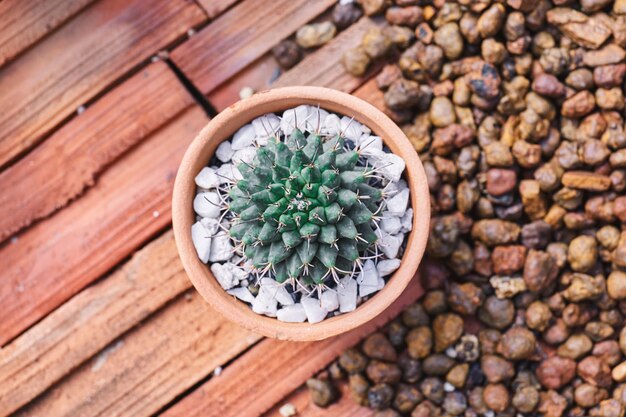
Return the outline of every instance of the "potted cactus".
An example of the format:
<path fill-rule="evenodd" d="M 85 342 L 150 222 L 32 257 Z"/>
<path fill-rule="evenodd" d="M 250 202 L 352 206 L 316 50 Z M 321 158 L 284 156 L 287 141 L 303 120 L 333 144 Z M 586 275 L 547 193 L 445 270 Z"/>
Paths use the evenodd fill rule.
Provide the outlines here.
<path fill-rule="evenodd" d="M 256 95 L 229 108 L 210 123 L 194 141 L 184 158 L 176 181 L 173 203 L 174 228 L 181 259 L 195 286 L 208 302 L 232 319 L 266 335 L 296 340 L 320 339 L 349 329 L 374 317 L 398 296 L 415 273 L 423 252 L 428 229 L 429 207 L 427 186 L 421 164 L 404 135 L 391 121 L 371 106 L 349 95 L 317 87 L 281 88 Z"/>

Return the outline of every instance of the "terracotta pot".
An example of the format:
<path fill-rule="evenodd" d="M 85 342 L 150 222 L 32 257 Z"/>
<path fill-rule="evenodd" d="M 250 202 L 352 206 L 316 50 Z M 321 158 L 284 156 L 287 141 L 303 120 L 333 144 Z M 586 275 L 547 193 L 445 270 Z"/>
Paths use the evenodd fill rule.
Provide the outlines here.
<path fill-rule="evenodd" d="M 429 229 L 430 211 L 430 201 L 426 177 L 421 162 L 410 142 L 399 128 L 383 113 L 365 101 L 345 93 L 320 87 L 286 87 L 258 93 L 227 108 L 212 120 L 199 134 L 190 145 L 183 158 L 175 182 L 172 205 L 174 234 L 182 263 L 196 289 L 215 310 L 239 325 L 269 337 L 297 341 L 321 340 L 350 330 L 372 319 L 388 307 L 403 291 L 415 275 L 425 249 Z M 411 205 L 414 211 L 413 226 L 400 267 L 388 281 L 384 288 L 352 312 L 329 318 L 319 323 L 287 323 L 254 313 L 250 307 L 224 291 L 212 274 L 209 267 L 201 262 L 197 256 L 191 237 L 191 227 L 195 220 L 192 204 L 196 190 L 194 178 L 208 162 L 221 142 L 231 137 L 241 127 L 257 117 L 270 112 L 280 112 L 301 104 L 318 105 L 324 109 L 354 118 L 369 127 L 396 154 L 402 157 L 406 163 L 405 178 L 411 190 Z"/>

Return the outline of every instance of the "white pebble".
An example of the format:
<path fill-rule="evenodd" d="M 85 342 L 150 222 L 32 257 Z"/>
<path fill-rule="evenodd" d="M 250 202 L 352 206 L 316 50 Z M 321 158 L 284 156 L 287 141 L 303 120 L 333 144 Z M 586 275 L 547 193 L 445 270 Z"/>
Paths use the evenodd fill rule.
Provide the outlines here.
<path fill-rule="evenodd" d="M 211 247 L 211 239 L 209 235 L 206 230 L 200 222 L 195 222 L 192 226 L 191 230 L 192 240 L 198 256 L 203 263 L 207 263 L 209 259 Z"/>
<path fill-rule="evenodd" d="M 378 172 L 391 181 L 398 181 L 401 177 L 402 173 L 405 168 L 405 163 L 402 158 L 392 153 L 387 153 L 383 151 L 371 150 L 367 156 L 369 162 L 378 169 Z"/>
<path fill-rule="evenodd" d="M 329 312 L 320 306 L 320 300 L 314 298 L 308 297 L 304 297 L 301 301 L 301 305 L 302 305 L 306 314 L 309 323 L 316 323 L 321 322 L 325 318 L 328 313 Z"/>
<path fill-rule="evenodd" d="M 215 262 L 226 261 L 230 259 L 233 255 L 233 248 L 229 236 L 225 234 L 221 234 L 213 237 L 211 247 L 210 257 L 209 258 L 210 262 Z"/>
<path fill-rule="evenodd" d="M 196 213 L 202 217 L 215 218 L 219 217 L 221 204 L 220 199 L 218 194 L 214 192 L 204 192 L 197 195 L 194 199 L 193 206 Z"/>
<path fill-rule="evenodd" d="M 383 212 L 382 217 L 380 224 L 381 229 L 386 232 L 390 234 L 394 234 L 399 232 L 402 228 L 402 224 L 400 218 L 394 217 L 392 213 L 387 212 Z"/>
<path fill-rule="evenodd" d="M 324 126 L 324 123 L 329 113 L 325 110 L 316 106 L 309 106 L 308 116 L 306 128 L 309 132 L 315 132 L 319 131 L 321 132 Z"/>
<path fill-rule="evenodd" d="M 386 185 L 385 190 L 387 193 L 393 196 L 404 189 L 408 188 L 408 186 L 405 180 L 404 179 L 400 179 L 397 181 L 391 181 Z"/>
<path fill-rule="evenodd" d="M 351 140 L 355 143 L 358 143 L 359 138 L 364 134 L 370 134 L 371 130 L 356 120 L 352 118 L 344 115 L 341 119 L 341 131 L 344 137 Z"/>
<path fill-rule="evenodd" d="M 255 131 L 252 124 L 247 124 L 241 128 L 235 133 L 231 142 L 232 150 L 236 151 L 241 150 L 252 145 L 255 140 Z"/>
<path fill-rule="evenodd" d="M 455 358 L 459 355 L 458 354 L 455 348 L 451 346 L 446 349 L 445 352 L 446 355 L 451 358 Z"/>
<path fill-rule="evenodd" d="M 297 411 L 296 407 L 292 404 L 291 403 L 287 403 L 282 406 L 281 406 L 279 410 L 279 414 L 283 417 L 292 417 L 297 415 Z"/>
<path fill-rule="evenodd" d="M 277 311 L 277 319 L 284 322 L 303 322 L 308 318 L 302 305 L 303 304 L 298 303 L 299 304 L 289 305 L 282 308 Z"/>
<path fill-rule="evenodd" d="M 408 205 L 410 190 L 407 188 L 400 191 L 391 198 L 387 200 L 386 204 L 388 209 L 387 213 L 392 216 L 401 217 L 405 214 Z"/>
<path fill-rule="evenodd" d="M 388 259 L 392 259 L 397 257 L 400 247 L 403 243 L 404 237 L 403 235 L 393 235 L 383 232 L 382 235 L 378 233 L 381 241 L 380 245 L 383 252 Z"/>
<path fill-rule="evenodd" d="M 373 152 L 378 151 L 383 151 L 383 144 L 382 139 L 378 136 L 372 136 L 368 134 L 363 134 L 359 139 L 357 143 L 363 155 L 367 155 Z"/>
<path fill-rule="evenodd" d="M 226 183 L 230 181 L 237 181 L 244 178 L 239 171 L 234 165 L 230 163 L 226 163 L 219 167 L 216 172 L 217 173 L 221 183 Z"/>
<path fill-rule="evenodd" d="M 217 219 L 213 218 L 203 218 L 199 221 L 204 227 L 206 230 L 209 236 L 214 236 L 217 232 L 219 228 L 219 224 Z"/>
<path fill-rule="evenodd" d="M 239 96 L 241 100 L 248 98 L 252 96 L 255 92 L 253 88 L 248 86 L 244 86 L 239 92 Z"/>
<path fill-rule="evenodd" d="M 249 274 L 246 271 L 239 267 L 235 264 L 231 262 L 229 262 L 224 265 L 230 270 L 230 271 L 235 278 L 239 281 L 243 280 L 247 278 Z"/>
<path fill-rule="evenodd" d="M 239 282 L 237 278 L 233 276 L 232 272 L 225 265 L 217 263 L 213 263 L 210 268 L 213 274 L 220 285 L 226 290 L 228 290 L 238 285 Z"/>
<path fill-rule="evenodd" d="M 449 382 L 445 382 L 443 387 L 445 392 L 451 392 L 455 391 L 455 387 L 451 384 Z"/>
<path fill-rule="evenodd" d="M 379 276 L 383 277 L 389 275 L 394 272 L 400 267 L 401 263 L 400 259 L 386 259 L 378 262 L 376 266 L 379 274 Z"/>
<path fill-rule="evenodd" d="M 274 280 L 270 278 L 263 278 L 261 281 L 261 287 L 266 288 L 270 291 L 279 303 L 283 305 L 293 305 L 294 301 L 291 295 L 284 286 L 280 284 Z"/>
<path fill-rule="evenodd" d="M 254 129 L 255 134 L 257 143 L 262 146 L 267 144 L 267 139 L 274 136 L 280 127 L 280 119 L 275 114 L 271 113 L 259 117 L 255 119 L 251 122 Z"/>
<path fill-rule="evenodd" d="M 300 105 L 300 106 L 287 110 L 283 113 L 280 126 L 284 134 L 290 135 L 296 127 L 304 132 L 308 120 L 309 112 L 309 107 L 305 105 Z"/>
<path fill-rule="evenodd" d="M 197 186 L 206 189 L 214 188 L 220 185 L 220 181 L 218 176 L 216 174 L 214 169 L 205 166 L 195 178 L 195 182 Z"/>
<path fill-rule="evenodd" d="M 331 136 L 335 136 L 341 132 L 341 119 L 335 114 L 330 114 L 326 116 L 323 122 L 322 133 Z"/>
<path fill-rule="evenodd" d="M 356 309 L 357 289 L 357 281 L 349 277 L 342 278 L 337 288 L 337 293 L 339 301 L 339 311 L 343 313 L 350 312 Z"/>
<path fill-rule="evenodd" d="M 263 314 L 271 317 L 275 317 L 277 312 L 277 302 L 270 290 L 267 288 L 261 287 L 259 291 L 252 304 L 252 308 L 255 313 L 259 314 Z"/>
<path fill-rule="evenodd" d="M 232 149 L 232 145 L 231 145 L 230 141 L 223 141 L 217 148 L 215 154 L 218 160 L 219 160 L 224 163 L 229 162 L 231 159 L 234 152 Z"/>
<path fill-rule="evenodd" d="M 254 158 L 256 155 L 256 149 L 253 145 L 240 150 L 235 151 L 234 156 L 233 154 L 232 160 L 233 164 L 238 165 L 243 162 L 250 164 L 252 163 Z"/>
<path fill-rule="evenodd" d="M 252 294 L 248 289 L 248 288 L 241 286 L 243 287 L 238 287 L 227 290 L 229 294 L 234 296 L 242 301 L 249 303 L 253 302 L 255 298 Z"/>
<path fill-rule="evenodd" d="M 413 214 L 413 210 L 412 208 L 408 208 L 405 213 L 401 218 L 402 230 L 403 233 L 407 233 L 411 231 L 412 230 Z"/>
<path fill-rule="evenodd" d="M 376 287 L 378 282 L 378 273 L 375 265 L 372 260 L 368 260 L 364 263 L 362 272 L 358 275 L 356 279 L 358 284 L 362 286 L 371 286 Z"/>
<path fill-rule="evenodd" d="M 339 307 L 339 302 L 338 297 L 336 292 L 328 290 L 322 293 L 321 298 L 321 307 L 330 312 L 337 310 Z"/>

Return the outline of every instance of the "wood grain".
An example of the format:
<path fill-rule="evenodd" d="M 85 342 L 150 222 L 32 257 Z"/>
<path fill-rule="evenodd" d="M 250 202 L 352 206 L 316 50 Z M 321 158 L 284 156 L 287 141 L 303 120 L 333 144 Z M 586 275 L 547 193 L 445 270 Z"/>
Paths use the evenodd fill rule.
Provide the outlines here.
<path fill-rule="evenodd" d="M 356 344 L 359 340 L 397 315 L 404 307 L 413 302 L 421 295 L 422 291 L 416 277 L 400 297 L 386 310 L 373 320 L 360 327 L 340 336 L 317 342 L 299 343 L 265 339 L 226 368 L 220 377 L 211 379 L 165 412 L 162 416 L 171 417 L 178 416 L 190 417 L 257 416 L 267 411 L 298 387 L 312 375 L 327 365 L 348 347 Z"/>
<path fill-rule="evenodd" d="M 95 183 L 95 179 L 103 170 L 120 156 L 175 116 L 182 110 L 192 104 L 193 100 L 164 62 L 158 62 L 149 65 L 86 109 L 84 113 L 72 119 L 39 146 L 0 174 L 0 185 L 3 191 L 0 195 L 0 241 L 35 221 L 61 209 Z"/>
<path fill-rule="evenodd" d="M 136 253 L 129 261 L 109 276 L 79 293 L 0 351 L 0 407 L 0 415 L 7 415 L 30 401 L 81 364 L 104 348 L 115 339 L 191 286 L 179 260 L 172 232 L 167 232 Z"/>
<path fill-rule="evenodd" d="M 200 5 L 204 10 L 209 18 L 212 19 L 219 15 L 234 4 L 240 0 L 197 0 Z"/>
<path fill-rule="evenodd" d="M 7 62 L 71 18 L 78 12 L 95 0 L 5 0 L 0 3 L 0 16 L 2 16 L 2 25 L 0 29 L 0 67 Z"/>
<path fill-rule="evenodd" d="M 239 100 L 239 93 L 243 87 L 250 87 L 256 92 L 266 90 L 272 87 L 276 77 L 280 73 L 281 69 L 271 53 L 267 53 L 211 92 L 207 97 L 209 101 L 218 112 L 220 112 L 237 101 Z"/>
<path fill-rule="evenodd" d="M 4 166 L 39 142 L 54 127 L 69 116 L 81 105 L 87 102 L 130 70 L 159 50 L 185 34 L 188 29 L 206 19 L 205 13 L 194 3 L 184 0 L 103 0 L 86 9 L 61 28 L 0 70 L 0 127 L 0 167 Z"/>
<path fill-rule="evenodd" d="M 271 2 L 264 0 L 246 0 L 229 10 L 171 53 L 172 60 L 203 93 L 207 94 L 268 51 L 277 43 L 294 32 L 301 26 L 323 12 L 336 2 L 336 0 L 275 0 Z"/>
<path fill-rule="evenodd" d="M 191 289 L 136 328 L 112 343 L 108 347 L 15 415 L 26 416 L 43 415 L 59 417 L 68 416 L 151 416 L 182 392 L 189 388 L 260 338 L 228 322 L 209 308 L 205 301 Z"/>
<path fill-rule="evenodd" d="M 281 406 L 287 403 L 291 404 L 296 408 L 298 417 L 326 417 L 330 416 L 353 417 L 370 417 L 374 415 L 374 411 L 366 407 L 360 406 L 354 402 L 350 396 L 349 386 L 343 381 L 335 385 L 341 393 L 341 397 L 337 401 L 326 408 L 322 408 L 317 406 L 311 402 L 309 392 L 306 387 L 301 387 L 279 402 L 269 411 L 262 416 L 267 417 L 283 417 L 279 411 Z"/>
<path fill-rule="evenodd" d="M 370 29 L 374 27 L 382 27 L 385 23 L 380 20 L 373 20 L 367 17 L 363 17 L 317 51 L 304 58 L 301 62 L 278 78 L 273 87 L 278 87 L 296 85 L 328 86 L 348 93 L 361 85 L 364 81 L 378 70 L 380 65 L 373 65 L 364 76 L 358 77 L 351 75 L 345 71 L 340 61 L 342 56 L 345 51 L 360 45 L 363 35 Z"/>
<path fill-rule="evenodd" d="M 296 66 L 280 75 L 274 82 L 270 83 L 272 77 L 279 68 L 274 58 L 268 53 L 254 63 L 237 74 L 208 95 L 208 99 L 217 110 L 221 111 L 239 99 L 239 92 L 242 87 L 251 87 L 256 91 L 260 91 L 270 88 L 297 85 L 317 85 L 349 92 L 363 84 L 365 80 L 378 70 L 378 65 L 374 65 L 368 73 L 361 77 L 355 77 L 345 71 L 340 61 L 343 53 L 348 49 L 356 46 L 360 43 L 364 33 L 370 28 L 383 25 L 381 21 L 363 18 L 342 32 L 334 39 L 314 52 L 308 55 Z M 364 91 L 364 96 L 375 91 Z"/>
<path fill-rule="evenodd" d="M 208 120 L 200 107 L 193 107 L 129 152 L 102 174 L 97 183 L 81 198 L 53 216 L 38 223 L 17 237 L 16 241 L 4 245 L 0 250 L 0 259 L 11 260 L 3 265 L 0 287 L 0 345 L 4 344 L 56 308 L 87 285 L 109 270 L 171 222 L 171 192 L 178 165 L 187 146 Z"/>

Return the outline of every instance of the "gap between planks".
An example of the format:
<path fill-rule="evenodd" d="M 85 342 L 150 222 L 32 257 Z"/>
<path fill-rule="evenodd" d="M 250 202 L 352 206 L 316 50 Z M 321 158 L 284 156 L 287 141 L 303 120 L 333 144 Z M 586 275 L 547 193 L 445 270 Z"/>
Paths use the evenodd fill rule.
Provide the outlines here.
<path fill-rule="evenodd" d="M 183 0 L 103 0 L 86 8 L 64 25 L 0 70 L 0 91 L 4 92 L 0 97 L 0 125 L 4 126 L 0 134 L 0 167 L 3 167 L 25 153 L 38 143 L 61 122 L 67 118 L 81 105 L 89 101 L 121 77 L 160 49 L 185 36 L 188 29 L 207 19 L 204 13 L 195 3 Z"/>

